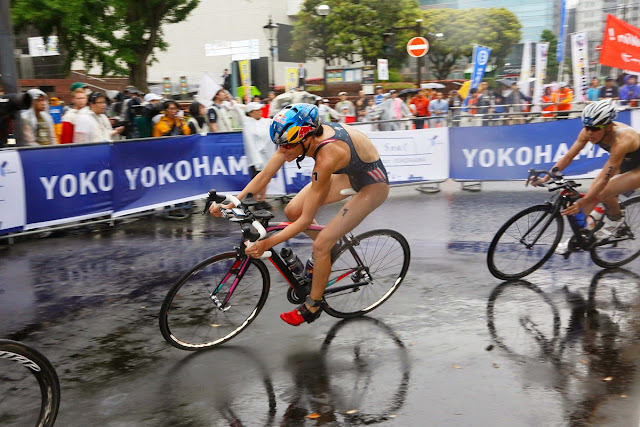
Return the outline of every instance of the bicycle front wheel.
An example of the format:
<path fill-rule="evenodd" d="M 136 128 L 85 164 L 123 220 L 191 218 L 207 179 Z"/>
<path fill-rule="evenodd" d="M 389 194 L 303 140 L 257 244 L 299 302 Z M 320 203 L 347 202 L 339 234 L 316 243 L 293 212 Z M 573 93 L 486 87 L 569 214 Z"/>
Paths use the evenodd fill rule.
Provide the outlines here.
<path fill-rule="evenodd" d="M 343 318 L 357 317 L 373 310 L 389 298 L 398 288 L 406 275 L 410 261 L 410 250 L 408 242 L 400 233 L 392 230 L 373 230 L 355 237 L 355 243 L 346 243 L 340 247 L 333 258 L 332 266 L 327 289 L 324 296 L 324 310 L 331 316 Z"/>
<path fill-rule="evenodd" d="M 633 197 L 621 203 L 625 210 L 625 228 L 620 231 L 624 234 L 619 238 L 612 238 L 609 243 L 602 244 L 598 244 L 591 249 L 591 256 L 593 261 L 599 266 L 605 268 L 613 268 L 622 266 L 628 263 L 640 255 L 640 197 Z"/>
<path fill-rule="evenodd" d="M 165 298 L 159 316 L 160 328 L 163 336 L 167 342 L 175 347 L 186 350 L 195 350 L 217 346 L 229 340 L 240 333 L 256 318 L 266 301 L 270 286 L 270 277 L 266 266 L 262 261 L 248 258 L 238 260 L 234 251 L 212 257 L 202 262 L 183 275 L 171 289 Z"/>
<path fill-rule="evenodd" d="M 488 250 L 487 263 L 491 274 L 497 278 L 505 280 L 522 278 L 536 270 L 550 258 L 562 237 L 564 224 L 561 216 L 551 217 L 552 205 L 536 205 L 517 213 L 500 228 L 493 239 Z"/>
<path fill-rule="evenodd" d="M 55 370 L 46 357 L 34 349 L 19 342 L 8 340 L 0 340 L 0 425 L 13 425 L 47 427 L 53 426 L 57 416 L 60 402 L 60 387 L 58 377 Z"/>

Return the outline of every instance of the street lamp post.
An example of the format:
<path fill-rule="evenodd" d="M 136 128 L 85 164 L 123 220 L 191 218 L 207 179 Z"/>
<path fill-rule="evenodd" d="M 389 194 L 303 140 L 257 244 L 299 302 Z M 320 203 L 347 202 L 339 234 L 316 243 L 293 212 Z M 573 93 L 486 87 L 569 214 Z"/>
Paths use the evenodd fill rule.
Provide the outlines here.
<path fill-rule="evenodd" d="M 272 19 L 270 15 L 267 25 L 263 26 L 263 28 L 267 34 L 268 39 L 270 43 L 271 70 L 270 81 L 270 90 L 275 91 L 275 55 L 276 47 L 275 42 L 276 38 L 276 34 L 279 27 L 278 25 L 272 22 Z"/>
<path fill-rule="evenodd" d="M 321 17 L 323 23 L 322 36 L 322 42 L 323 46 L 322 47 L 324 63 L 323 70 L 323 76 L 325 91 L 326 89 L 326 81 L 327 53 L 327 49 L 326 30 L 325 25 L 326 27 L 325 18 L 329 14 L 331 10 L 329 5 L 321 4 L 315 8 L 317 15 Z"/>

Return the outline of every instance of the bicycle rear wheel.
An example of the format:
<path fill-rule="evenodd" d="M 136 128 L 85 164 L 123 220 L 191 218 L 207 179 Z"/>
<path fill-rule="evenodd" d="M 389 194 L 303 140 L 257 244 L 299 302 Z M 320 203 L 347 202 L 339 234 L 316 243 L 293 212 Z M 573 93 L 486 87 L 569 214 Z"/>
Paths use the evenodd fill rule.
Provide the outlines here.
<path fill-rule="evenodd" d="M 625 234 L 619 238 L 613 238 L 610 243 L 603 244 L 599 244 L 591 249 L 591 256 L 593 261 L 599 266 L 605 268 L 613 268 L 622 266 L 636 258 L 640 255 L 640 197 L 633 197 L 621 203 L 625 208 L 625 224 L 627 228 L 621 231 Z"/>
<path fill-rule="evenodd" d="M 562 236 L 564 224 L 561 216 L 551 217 L 552 205 L 536 205 L 519 212 L 510 219 L 498 230 L 489 247 L 487 258 L 487 265 L 492 275 L 500 279 L 506 280 L 522 278 L 536 270 L 546 262 L 553 253 Z"/>
<path fill-rule="evenodd" d="M 165 297 L 159 316 L 160 328 L 163 336 L 167 342 L 175 347 L 186 350 L 195 350 L 217 346 L 231 339 L 242 331 L 256 318 L 266 301 L 270 286 L 270 278 L 267 268 L 262 261 L 249 258 L 237 260 L 235 251 L 212 257 L 198 264 L 180 278 Z M 240 270 L 244 262 L 249 262 L 243 276 L 239 277 Z M 224 302 L 237 278 L 236 286 L 227 303 Z"/>
<path fill-rule="evenodd" d="M 328 287 L 324 296 L 324 310 L 331 316 L 343 318 L 357 317 L 373 310 L 389 298 L 398 288 L 406 275 L 410 261 L 410 250 L 408 242 L 400 233 L 392 230 L 372 230 L 356 237 L 354 245 L 347 242 L 338 250 L 333 258 Z M 344 286 L 350 286 L 346 289 L 339 290 Z M 362 285 L 350 287 L 355 283 Z M 358 264 L 357 257 L 362 263 Z"/>
<path fill-rule="evenodd" d="M 55 370 L 46 357 L 36 350 L 22 343 L 9 340 L 0 340 L 0 425 L 7 426 L 12 425 L 49 427 L 53 426 L 57 416 L 60 402 L 60 387 L 58 377 Z"/>

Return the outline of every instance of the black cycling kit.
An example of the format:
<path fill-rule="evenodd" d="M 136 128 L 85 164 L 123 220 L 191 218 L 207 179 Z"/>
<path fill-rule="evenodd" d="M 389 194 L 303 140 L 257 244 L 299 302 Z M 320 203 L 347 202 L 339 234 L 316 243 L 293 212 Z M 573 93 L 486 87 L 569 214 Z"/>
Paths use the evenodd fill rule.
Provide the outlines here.
<path fill-rule="evenodd" d="M 314 154 L 314 160 L 320 149 L 327 144 L 336 141 L 343 141 L 349 146 L 351 154 L 350 161 L 346 167 L 334 172 L 334 174 L 346 174 L 349 178 L 352 187 L 355 191 L 359 191 L 362 187 L 381 182 L 389 183 L 385 167 L 380 159 L 370 163 L 363 162 L 358 155 L 351 138 L 347 131 L 338 123 L 324 123 L 333 128 L 335 132 L 334 136 L 319 143 Z"/>

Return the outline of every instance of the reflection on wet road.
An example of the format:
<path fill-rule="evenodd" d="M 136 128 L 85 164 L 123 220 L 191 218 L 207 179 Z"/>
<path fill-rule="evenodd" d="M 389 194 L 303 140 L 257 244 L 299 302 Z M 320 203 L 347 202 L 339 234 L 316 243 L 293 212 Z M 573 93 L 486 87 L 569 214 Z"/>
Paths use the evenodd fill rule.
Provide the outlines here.
<path fill-rule="evenodd" d="M 283 323 L 277 314 L 292 307 L 286 300 L 286 285 L 272 267 L 270 296 L 260 315 L 245 331 L 217 350 L 190 353 L 168 346 L 158 330 L 158 310 L 169 287 L 183 273 L 199 261 L 235 245 L 240 234 L 226 222 L 196 215 L 184 221 L 150 218 L 116 226 L 113 230 L 29 240 L 0 249 L 0 337 L 22 340 L 43 352 L 57 368 L 63 392 L 57 426 L 340 426 L 372 424 L 402 426 L 520 426 L 543 425 L 638 426 L 640 386 L 636 366 L 640 360 L 640 261 L 636 260 L 621 270 L 604 271 L 594 265 L 587 254 L 575 253 L 568 260 L 553 256 L 540 270 L 520 281 L 502 282 L 489 275 L 485 259 L 489 241 L 502 223 L 517 211 L 547 198 L 546 192 L 525 190 L 518 184 L 485 184 L 482 193 L 460 193 L 458 184 L 448 183 L 441 194 L 423 195 L 410 188 L 393 189 L 391 198 L 357 229 L 392 228 L 404 234 L 411 244 L 412 258 L 409 274 L 397 293 L 367 317 L 344 322 L 324 315 L 315 323 L 294 328 Z M 307 239 L 301 236 L 291 243 L 302 260 L 311 253 Z M 338 204 L 323 209 L 318 220 L 325 223 L 340 209 Z M 0 397 L 0 425 L 22 425 L 5 418 Z M 282 218 L 282 206 L 275 207 L 276 218 Z"/>

